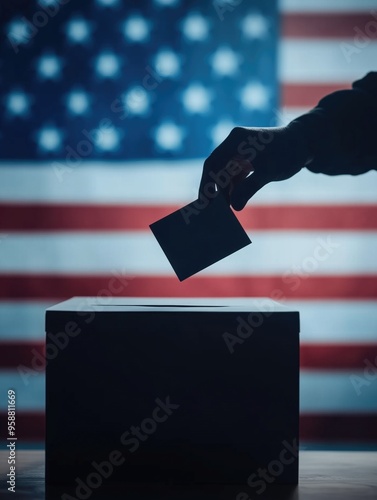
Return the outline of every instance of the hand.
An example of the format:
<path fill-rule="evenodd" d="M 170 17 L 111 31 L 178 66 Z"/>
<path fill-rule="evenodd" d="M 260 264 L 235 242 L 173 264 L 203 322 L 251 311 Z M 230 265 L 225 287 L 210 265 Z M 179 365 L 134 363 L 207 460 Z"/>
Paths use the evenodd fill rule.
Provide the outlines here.
<path fill-rule="evenodd" d="M 247 128 L 237 127 L 233 129 L 229 135 L 211 154 L 205 161 L 199 191 L 199 197 L 208 196 L 216 190 L 221 191 L 235 210 L 241 210 L 255 193 L 269 182 L 287 179 L 296 174 L 305 164 L 309 156 L 307 143 L 299 125 L 297 127 L 294 121 L 286 127 L 262 128 Z"/>

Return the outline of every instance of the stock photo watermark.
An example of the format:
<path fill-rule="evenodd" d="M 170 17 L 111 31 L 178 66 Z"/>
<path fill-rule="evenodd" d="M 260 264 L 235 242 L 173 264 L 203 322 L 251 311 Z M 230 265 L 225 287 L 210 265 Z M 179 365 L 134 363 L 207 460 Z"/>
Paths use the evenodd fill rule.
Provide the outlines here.
<path fill-rule="evenodd" d="M 288 443 L 285 439 L 282 443 L 283 447 L 276 459 L 270 461 L 265 468 L 258 468 L 258 470 L 250 475 L 247 480 L 247 485 L 251 488 L 258 488 L 254 491 L 259 495 L 265 492 L 267 485 L 272 484 L 284 471 L 286 467 L 294 463 L 298 457 L 298 450 L 297 439 L 294 439 L 292 443 Z M 236 496 L 236 500 L 249 500 L 250 498 L 249 494 L 245 492 L 241 492 Z"/>
<path fill-rule="evenodd" d="M 242 4 L 243 0 L 213 0 L 212 3 L 213 7 L 215 10 L 220 21 L 223 21 L 226 13 L 234 11 L 236 7 Z"/>
<path fill-rule="evenodd" d="M 372 361 L 366 358 L 363 360 L 364 366 L 363 372 L 363 376 L 359 375 L 352 374 L 349 378 L 351 383 L 354 388 L 357 395 L 360 396 L 362 393 L 363 388 L 368 388 L 372 383 L 377 382 L 377 354 Z"/>
<path fill-rule="evenodd" d="M 302 260 L 300 265 L 294 265 L 282 275 L 281 279 L 284 284 L 289 286 L 290 291 L 297 291 L 301 285 L 303 280 L 307 279 L 319 268 L 321 263 L 327 260 L 341 245 L 332 240 L 329 235 L 326 239 L 320 238 L 316 239 L 318 244 L 314 247 L 312 254 L 306 257 Z M 230 354 L 235 353 L 235 346 L 241 345 L 253 334 L 255 330 L 263 325 L 265 318 L 269 317 L 275 309 L 274 304 L 266 300 L 260 303 L 260 308 L 264 312 L 255 312 L 251 313 L 245 318 L 241 316 L 237 316 L 237 324 L 234 332 L 223 332 L 223 339 Z M 269 299 L 278 303 L 284 303 L 286 299 L 286 294 L 283 287 L 273 289 L 270 294 Z"/>
<path fill-rule="evenodd" d="M 17 24 L 17 28 L 13 27 L 7 34 L 7 38 L 15 53 L 18 54 L 20 50 L 20 46 L 23 46 L 29 43 L 39 32 L 43 28 L 48 24 L 50 20 L 58 14 L 62 6 L 69 3 L 72 0 L 56 0 L 52 2 L 37 2 L 41 9 L 35 11 L 31 18 L 24 16 L 19 19 Z"/>
<path fill-rule="evenodd" d="M 55 333 L 48 332 L 46 335 L 47 339 L 43 355 L 35 347 L 31 351 L 32 357 L 30 367 L 19 363 L 17 370 L 24 384 L 28 386 L 30 382 L 30 377 L 34 377 L 44 372 L 47 364 L 55 359 L 69 344 L 72 338 L 77 337 L 82 331 L 78 321 L 68 321 L 65 325 L 62 331 Z M 113 276 L 109 281 L 106 287 L 98 291 L 95 302 L 89 302 L 88 298 L 82 300 L 76 311 L 77 316 L 86 324 L 90 324 L 94 320 L 97 310 L 104 306 L 108 302 L 111 297 L 119 295 L 129 284 L 134 277 L 124 275 L 120 273 L 112 272 Z"/>
<path fill-rule="evenodd" d="M 283 275 L 282 279 L 283 283 L 290 285 L 290 291 L 296 291 L 300 286 L 302 281 L 308 278 L 320 267 L 320 263 L 325 261 L 333 254 L 335 250 L 339 248 L 340 244 L 333 241 L 330 235 L 326 239 L 320 238 L 317 239 L 318 244 L 313 250 L 312 255 L 305 257 L 302 261 L 300 265 L 294 265 L 287 271 Z"/>
<path fill-rule="evenodd" d="M 16 393 L 14 389 L 8 389 L 7 394 L 7 419 L 6 456 L 6 462 L 8 466 L 8 470 L 6 473 L 6 482 L 8 491 L 14 493 L 16 492 L 16 471 L 17 463 L 16 458 L 17 452 L 16 448 L 17 444 L 16 427 Z"/>
<path fill-rule="evenodd" d="M 264 323 L 264 319 L 272 314 L 272 311 L 268 311 L 266 312 L 253 312 L 248 315 L 246 319 L 240 316 L 237 317 L 237 325 L 235 333 L 225 332 L 223 334 L 223 338 L 227 348 L 229 350 L 230 354 L 234 354 L 234 346 L 243 344 L 245 340 L 251 336 L 256 328 L 260 327 Z"/>
<path fill-rule="evenodd" d="M 159 398 L 155 398 L 155 406 L 152 411 L 150 417 L 145 417 L 138 426 L 132 425 L 120 436 L 120 442 L 126 449 L 129 454 L 135 453 L 139 448 L 151 435 L 155 433 L 160 424 L 166 422 L 171 415 L 181 406 L 171 401 L 168 395 L 164 400 Z M 90 465 L 93 470 L 87 474 L 85 478 L 76 477 L 75 497 L 65 492 L 61 497 L 62 500 L 83 500 L 87 499 L 92 495 L 93 491 L 98 489 L 102 485 L 104 480 L 110 478 L 116 468 L 122 465 L 126 462 L 126 458 L 122 451 L 115 449 L 109 453 L 108 458 L 100 462 L 92 461 Z"/>
<path fill-rule="evenodd" d="M 211 199 L 217 196 L 218 192 L 214 187 L 214 183 L 220 189 L 224 189 L 229 188 L 232 182 L 242 173 L 248 175 L 252 170 L 252 161 L 254 161 L 258 154 L 264 151 L 267 144 L 271 143 L 274 137 L 274 130 L 264 129 L 248 133 L 247 137 L 238 143 L 237 154 L 239 158 L 233 158 L 227 162 L 226 166 L 218 172 L 210 171 L 208 174 L 212 181 L 206 183 L 201 191 L 199 198 L 193 203 L 187 206 L 183 207 L 180 211 L 186 224 L 189 224 L 191 217 L 199 214 L 203 209 L 207 207 Z M 229 139 L 238 137 L 245 134 L 245 130 L 239 127 L 236 127 L 230 132 Z M 206 169 L 206 162 L 203 168 Z"/>
<path fill-rule="evenodd" d="M 207 183 L 199 197 L 195 202 L 180 209 L 180 212 L 184 220 L 186 225 L 188 225 L 192 216 L 196 216 L 209 204 L 210 200 L 214 198 L 218 195 L 218 191 L 213 188 L 213 184 Z M 233 178 L 242 172 L 242 167 L 240 163 L 235 160 L 229 161 L 224 169 L 220 170 L 217 174 L 214 172 L 210 172 L 209 175 L 213 180 L 217 186 L 223 189 L 229 186 Z"/>
<path fill-rule="evenodd" d="M 102 119 L 97 127 L 91 130 L 83 129 L 81 132 L 83 138 L 74 145 L 65 145 L 65 156 L 64 161 L 53 161 L 52 166 L 53 170 L 59 182 L 63 182 L 65 174 L 71 173 L 84 161 L 92 154 L 99 140 L 111 130 L 114 124 L 114 120 L 108 117 Z M 144 92 L 152 92 L 160 85 L 163 80 L 162 76 L 149 65 L 145 69 L 145 74 L 140 85 L 133 89 L 132 98 L 135 104 L 144 97 Z M 129 110 L 132 103 L 126 103 L 125 100 L 118 97 L 112 101 L 110 108 L 111 112 L 116 115 L 117 119 L 122 120 L 126 119 L 129 114 Z"/>
<path fill-rule="evenodd" d="M 354 34 L 352 43 L 346 42 L 342 42 L 340 45 L 341 50 L 347 62 L 350 63 L 353 57 L 361 53 L 363 49 L 370 45 L 374 40 L 377 40 L 377 11 L 371 9 L 370 14 L 370 19 L 363 27 L 355 26 L 354 25 L 353 30 Z"/>

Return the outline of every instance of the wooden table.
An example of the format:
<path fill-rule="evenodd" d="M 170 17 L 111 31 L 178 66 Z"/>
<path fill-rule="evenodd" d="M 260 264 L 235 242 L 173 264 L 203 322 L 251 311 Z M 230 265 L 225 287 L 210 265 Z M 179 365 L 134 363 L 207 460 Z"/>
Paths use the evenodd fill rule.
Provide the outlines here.
<path fill-rule="evenodd" d="M 300 484 L 295 488 L 289 488 L 270 484 L 263 493 L 257 495 L 255 490 L 245 484 L 237 486 L 198 487 L 194 489 L 190 489 L 183 487 L 176 487 L 168 491 L 157 488 L 138 487 L 131 490 L 122 488 L 108 487 L 105 479 L 103 484 L 90 495 L 90 499 L 104 499 L 108 500 L 121 498 L 154 500 L 158 499 L 193 500 L 246 500 L 250 498 L 296 500 L 346 500 L 377 499 L 377 452 L 309 451 L 300 451 Z M 7 462 L 7 454 L 4 450 L 0 452 L 0 499 L 60 499 L 64 491 L 45 491 L 44 478 L 44 452 L 40 450 L 18 450 L 17 458 L 16 494 L 7 491 L 6 475 L 9 470 Z M 73 496 L 65 498 L 76 498 Z"/>

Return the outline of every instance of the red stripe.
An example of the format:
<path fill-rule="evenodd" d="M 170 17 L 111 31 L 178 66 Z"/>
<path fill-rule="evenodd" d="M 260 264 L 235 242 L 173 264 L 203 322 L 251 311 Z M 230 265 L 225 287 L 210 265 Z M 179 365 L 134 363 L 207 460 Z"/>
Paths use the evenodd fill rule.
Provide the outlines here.
<path fill-rule="evenodd" d="M 12 204 L 1 203 L 0 210 L 3 214 L 0 221 L 0 231 L 101 231 L 119 231 L 134 230 L 149 231 L 149 224 L 169 214 L 180 207 L 176 205 L 103 205 L 25 204 Z M 274 230 L 297 229 L 314 230 L 318 229 L 345 230 L 377 230 L 377 204 L 357 205 L 282 205 L 278 206 L 250 205 L 241 212 L 235 213 L 246 230 Z"/>
<path fill-rule="evenodd" d="M 347 89 L 351 88 L 351 82 L 331 84 L 325 84 L 317 83 L 319 84 L 302 83 L 298 84 L 292 83 L 285 83 L 283 82 L 281 86 L 281 106 L 284 108 L 291 107 L 295 108 L 302 107 L 306 107 L 309 109 L 317 105 L 318 101 L 323 97 L 338 90 Z"/>
<path fill-rule="evenodd" d="M 341 205 L 337 206 L 331 205 L 291 205 L 269 206 L 256 206 L 250 205 L 247 209 L 237 213 L 237 216 L 243 226 L 249 230 L 350 230 L 377 230 L 377 205 Z"/>
<path fill-rule="evenodd" d="M 331 344 L 305 343 L 301 345 L 300 356 L 300 365 L 302 369 L 349 370 L 361 370 L 365 368 L 364 359 L 374 359 L 377 355 L 377 344 Z M 44 342 L 39 342 L 19 341 L 17 342 L 0 342 L 0 365 L 3 369 L 14 368 L 21 364 L 28 367 L 32 365 L 32 361 L 36 357 L 44 356 Z"/>
<path fill-rule="evenodd" d="M 377 33 L 375 27 L 377 15 L 369 13 L 345 13 L 331 12 L 329 13 L 288 13 L 282 16 L 282 25 L 281 32 L 283 38 L 308 38 L 353 39 L 357 37 L 357 42 L 367 44 L 372 39 L 377 39 Z"/>
<path fill-rule="evenodd" d="M 101 230 L 121 231 L 126 230 L 146 230 L 151 223 L 167 215 L 180 207 L 173 205 L 142 206 L 134 205 L 60 204 L 23 204 L 1 203 L 0 210 L 3 214 L 0 223 L 0 230 L 7 231 L 62 231 Z"/>
<path fill-rule="evenodd" d="M 345 370 L 363 370 L 365 366 L 364 360 L 367 359 L 371 360 L 377 357 L 377 344 L 332 344 L 302 343 L 300 349 L 300 365 L 302 369 Z"/>
<path fill-rule="evenodd" d="M 41 412 L 31 412 L 17 411 L 16 409 L 16 433 L 18 444 L 21 446 L 24 441 L 44 441 L 45 437 L 45 414 Z M 6 433 L 5 429 L 7 429 L 7 414 L 4 412 L 0 412 L 0 429 L 2 429 L 2 437 L 5 437 Z"/>
<path fill-rule="evenodd" d="M 28 367 L 31 366 L 32 361 L 36 355 L 44 356 L 44 342 L 20 341 L 15 342 L 0 342 L 0 365 L 2 369 L 14 368 L 21 364 Z"/>
<path fill-rule="evenodd" d="M 128 277 L 124 275 L 50 275 L 28 274 L 1 274 L 0 279 L 0 299 L 6 300 L 15 299 L 61 300 L 76 296 L 99 296 L 98 303 L 103 304 L 108 296 L 161 297 L 270 297 L 279 301 L 286 299 L 350 299 L 354 300 L 377 299 L 377 275 L 310 276 L 303 278 L 296 276 L 285 278 L 280 275 L 263 276 L 195 276 L 181 283 L 175 276 L 144 276 Z M 100 297 L 106 297 L 102 301 Z"/>
<path fill-rule="evenodd" d="M 317 441 L 332 442 L 349 441 L 360 442 L 377 443 L 377 414 L 302 414 L 300 417 L 300 439 L 308 441 Z"/>
<path fill-rule="evenodd" d="M 352 414 L 348 415 L 340 414 L 304 414 L 300 416 L 300 439 L 308 441 L 337 442 L 338 441 L 350 441 L 368 443 L 377 442 L 377 414 Z M 44 413 L 38 412 L 24 412 L 18 411 L 16 418 L 18 441 L 22 443 L 24 441 L 43 441 L 45 438 L 45 417 Z M 6 429 L 6 414 L 2 412 L 0 415 L 0 429 Z"/>

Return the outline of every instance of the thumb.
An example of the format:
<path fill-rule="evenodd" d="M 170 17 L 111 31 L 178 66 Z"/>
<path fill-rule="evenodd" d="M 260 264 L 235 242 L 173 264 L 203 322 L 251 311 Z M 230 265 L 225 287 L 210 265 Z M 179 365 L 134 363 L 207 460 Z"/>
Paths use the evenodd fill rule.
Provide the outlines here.
<path fill-rule="evenodd" d="M 268 183 L 260 173 L 254 172 L 248 176 L 245 180 L 240 183 L 236 185 L 231 195 L 231 204 L 233 208 L 237 211 L 242 210 L 245 206 L 250 198 L 260 189 L 266 184 Z"/>

